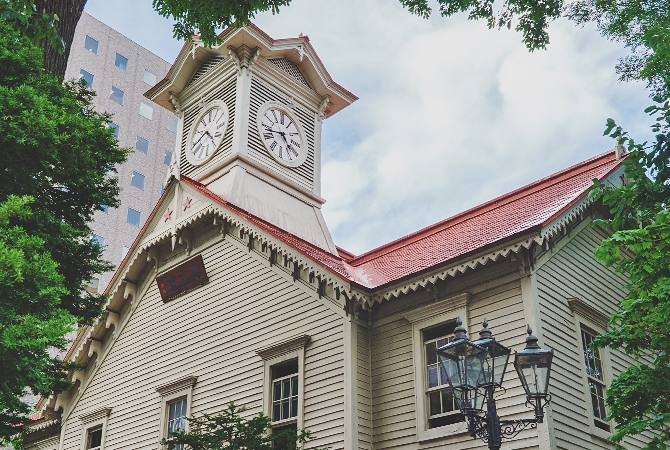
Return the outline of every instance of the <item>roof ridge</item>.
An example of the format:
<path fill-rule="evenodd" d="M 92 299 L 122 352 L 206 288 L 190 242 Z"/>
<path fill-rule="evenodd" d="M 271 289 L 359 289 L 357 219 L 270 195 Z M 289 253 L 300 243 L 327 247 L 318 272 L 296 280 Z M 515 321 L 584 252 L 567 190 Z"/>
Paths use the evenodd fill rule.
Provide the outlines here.
<path fill-rule="evenodd" d="M 608 163 L 615 154 L 613 149 L 592 157 L 521 187 L 435 223 L 363 253 L 346 262 L 354 267 L 379 257 L 391 251 L 413 243 L 420 237 L 425 237 L 443 230 L 447 225 L 452 226 L 482 214 L 518 199 L 552 186 L 568 178 L 572 178 L 582 172 L 574 173 L 577 169 L 588 167 L 593 168 Z"/>

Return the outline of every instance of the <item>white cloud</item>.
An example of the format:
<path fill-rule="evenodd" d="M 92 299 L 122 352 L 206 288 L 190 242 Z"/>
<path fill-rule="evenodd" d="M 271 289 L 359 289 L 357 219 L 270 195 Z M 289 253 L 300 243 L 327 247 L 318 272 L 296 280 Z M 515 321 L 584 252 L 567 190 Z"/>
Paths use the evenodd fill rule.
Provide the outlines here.
<path fill-rule="evenodd" d="M 337 244 L 357 254 L 411 232 L 611 148 L 610 140 L 601 136 L 606 118 L 612 117 L 633 131 L 646 133 L 648 120 L 641 110 L 650 103 L 641 85 L 617 83 L 614 66 L 622 51 L 618 45 L 606 41 L 592 29 L 580 29 L 565 20 L 554 23 L 550 29 L 551 43 L 547 51 L 527 52 L 516 32 L 488 30 L 483 22 L 468 21 L 462 16 L 424 20 L 407 13 L 396 0 L 294 0 L 290 7 L 282 9 L 279 15 L 261 14 L 255 22 L 275 39 L 307 34 L 334 79 L 361 99 L 324 123 L 322 195 L 328 200 L 323 213 Z M 136 14 L 147 24 L 130 37 L 171 61 L 181 45 L 167 43 L 172 27 L 145 6 Z M 89 5 L 101 7 L 97 17 L 115 27 L 119 26 L 106 20 L 102 0 L 89 0 Z M 126 14 L 110 14 L 119 23 L 127 19 L 131 6 L 119 6 Z"/>

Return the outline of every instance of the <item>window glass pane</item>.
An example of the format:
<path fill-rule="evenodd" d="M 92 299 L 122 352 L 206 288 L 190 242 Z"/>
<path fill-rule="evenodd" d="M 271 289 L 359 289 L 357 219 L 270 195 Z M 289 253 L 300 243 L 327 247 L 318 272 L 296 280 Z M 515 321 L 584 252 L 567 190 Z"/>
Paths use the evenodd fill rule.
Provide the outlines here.
<path fill-rule="evenodd" d="M 456 410 L 455 405 L 455 400 L 453 396 L 453 392 L 449 389 L 441 390 L 442 398 L 442 412 L 448 412 Z"/>
<path fill-rule="evenodd" d="M 94 75 L 87 71 L 83 69 L 80 69 L 80 79 L 83 79 L 88 87 L 92 87 L 93 83 Z"/>
<path fill-rule="evenodd" d="M 101 205 L 100 207 L 103 213 L 108 214 L 109 214 L 109 207 L 106 205 Z"/>
<path fill-rule="evenodd" d="M 437 359 L 437 354 L 435 350 L 435 348 L 436 348 L 434 343 L 428 343 L 430 344 L 426 344 L 426 361 L 428 365 L 436 364 L 438 362 Z"/>
<path fill-rule="evenodd" d="M 136 187 L 139 189 L 144 190 L 145 180 L 145 176 L 135 171 L 132 172 L 131 182 L 132 186 Z"/>
<path fill-rule="evenodd" d="M 121 105 L 123 105 L 124 96 L 124 92 L 120 89 L 114 86 L 112 86 L 110 94 L 110 99 L 115 102 Z"/>
<path fill-rule="evenodd" d="M 95 234 L 93 234 L 93 241 L 94 241 L 98 244 L 101 249 L 104 247 L 105 242 L 105 238 L 99 235 Z"/>
<path fill-rule="evenodd" d="M 107 127 L 109 128 L 113 128 L 113 137 L 118 140 L 120 126 L 112 122 L 107 122 Z"/>
<path fill-rule="evenodd" d="M 97 54 L 98 50 L 98 41 L 95 39 L 87 35 L 85 39 L 85 48 L 94 54 Z"/>
<path fill-rule="evenodd" d="M 427 373 L 428 387 L 431 388 L 438 386 L 439 384 L 438 380 L 437 365 L 432 365 L 427 367 Z"/>
<path fill-rule="evenodd" d="M 122 260 L 126 256 L 129 250 L 129 247 L 127 246 L 123 246 L 122 249 Z"/>
<path fill-rule="evenodd" d="M 290 417 L 295 417 L 297 416 L 298 404 L 298 400 L 297 395 L 296 397 L 292 397 L 291 402 L 291 408 Z"/>
<path fill-rule="evenodd" d="M 176 117 L 169 116 L 167 120 L 167 129 L 173 133 L 177 134 L 177 126 L 178 122 Z"/>
<path fill-rule="evenodd" d="M 119 68 L 124 71 L 127 71 L 128 59 L 122 55 L 118 53 L 116 53 L 115 64 L 115 66 Z"/>
<path fill-rule="evenodd" d="M 431 416 L 441 414 L 441 404 L 440 393 L 439 391 L 436 391 L 429 393 L 430 413 Z"/>
<path fill-rule="evenodd" d="M 291 396 L 297 396 L 298 394 L 298 378 L 296 377 L 292 377 L 291 380 Z"/>
<path fill-rule="evenodd" d="M 87 442 L 86 449 L 93 449 L 101 447 L 102 433 L 102 428 L 98 428 L 96 429 L 92 429 L 88 431 Z"/>
<path fill-rule="evenodd" d="M 141 102 L 140 105 L 139 114 L 144 117 L 150 120 L 152 119 L 153 112 L 153 108 L 145 103 Z"/>
<path fill-rule="evenodd" d="M 156 75 L 149 71 L 150 70 L 145 69 L 144 72 L 144 76 L 143 78 L 144 82 L 152 86 L 156 85 Z"/>
<path fill-rule="evenodd" d="M 95 289 L 97 290 L 99 286 L 99 279 L 95 277 L 94 277 L 87 283 L 90 288 Z"/>
<path fill-rule="evenodd" d="M 279 401 L 273 403 L 273 415 L 272 419 L 273 421 L 277 421 L 281 420 L 281 406 Z"/>
<path fill-rule="evenodd" d="M 169 166 L 171 163 L 173 155 L 173 152 L 171 151 L 167 150 L 165 151 L 164 160 L 164 164 Z"/>
<path fill-rule="evenodd" d="M 274 383 L 273 396 L 273 400 L 280 400 L 281 398 L 281 382 L 276 382 Z"/>
<path fill-rule="evenodd" d="M 290 379 L 284 379 L 282 383 L 282 398 L 288 398 L 290 395 Z"/>
<path fill-rule="evenodd" d="M 149 141 L 146 139 L 138 135 L 136 140 L 136 144 L 135 149 L 145 154 L 148 154 L 149 145 Z"/>
<path fill-rule="evenodd" d="M 140 226 L 140 212 L 132 208 L 128 208 L 127 217 L 127 223 L 131 224 L 138 227 Z"/>
<path fill-rule="evenodd" d="M 289 400 L 283 400 L 282 402 L 282 406 L 281 419 L 285 419 L 290 417 L 289 412 Z"/>

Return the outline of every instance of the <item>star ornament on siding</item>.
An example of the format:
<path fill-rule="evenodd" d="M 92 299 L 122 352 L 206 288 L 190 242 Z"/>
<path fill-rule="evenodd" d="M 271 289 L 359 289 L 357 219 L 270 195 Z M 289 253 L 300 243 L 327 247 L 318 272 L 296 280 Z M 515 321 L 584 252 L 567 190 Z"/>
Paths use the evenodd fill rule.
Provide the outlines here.
<path fill-rule="evenodd" d="M 164 222 L 166 222 L 171 219 L 171 215 L 173 211 L 168 208 L 164 215 L 163 214 L 164 220 Z"/>
<path fill-rule="evenodd" d="M 183 211 L 186 211 L 186 209 L 190 208 L 192 200 L 191 198 L 186 197 L 186 198 L 182 205 L 183 207 Z"/>

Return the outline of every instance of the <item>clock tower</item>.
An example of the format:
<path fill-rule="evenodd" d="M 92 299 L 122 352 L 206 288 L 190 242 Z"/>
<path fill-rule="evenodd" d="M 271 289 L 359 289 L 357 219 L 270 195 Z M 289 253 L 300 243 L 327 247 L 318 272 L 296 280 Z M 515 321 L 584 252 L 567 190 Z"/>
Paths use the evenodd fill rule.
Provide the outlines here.
<path fill-rule="evenodd" d="M 321 196 L 321 122 L 358 99 L 332 80 L 310 43 L 308 37 L 274 40 L 253 24 L 241 28 L 230 27 L 220 35 L 223 43 L 207 49 L 197 37 L 185 44 L 167 76 L 145 94 L 151 100 L 177 113 L 179 118 L 177 141 L 171 171 L 198 181 L 225 200 L 329 252 L 338 254 L 321 213 L 321 208 L 325 201 Z"/>

